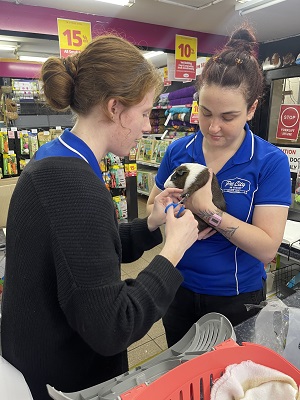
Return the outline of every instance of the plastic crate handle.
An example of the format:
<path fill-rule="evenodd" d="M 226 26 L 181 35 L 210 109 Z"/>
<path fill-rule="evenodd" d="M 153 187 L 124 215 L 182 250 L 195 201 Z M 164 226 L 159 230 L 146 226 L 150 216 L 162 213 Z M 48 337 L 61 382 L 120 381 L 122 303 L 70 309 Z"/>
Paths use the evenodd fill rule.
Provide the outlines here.
<path fill-rule="evenodd" d="M 126 392 L 123 393 L 119 398 L 122 400 L 134 399 L 134 398 L 147 388 L 148 385 L 144 383 L 142 384 L 137 386 L 131 389 Z"/>
<path fill-rule="evenodd" d="M 226 348 L 239 347 L 239 346 L 234 340 L 230 338 L 219 344 L 218 344 L 211 349 L 216 350 L 218 350 Z"/>

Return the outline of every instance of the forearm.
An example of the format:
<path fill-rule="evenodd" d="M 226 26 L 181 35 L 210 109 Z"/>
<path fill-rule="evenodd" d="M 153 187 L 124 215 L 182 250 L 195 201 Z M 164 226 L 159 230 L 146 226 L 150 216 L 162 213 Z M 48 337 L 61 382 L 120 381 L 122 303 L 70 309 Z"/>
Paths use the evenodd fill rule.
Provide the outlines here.
<path fill-rule="evenodd" d="M 136 260 L 142 256 L 143 252 L 153 248 L 162 242 L 162 237 L 160 229 L 149 229 L 148 219 L 144 218 L 145 219 L 135 219 L 130 223 L 121 223 L 119 226 L 119 232 L 121 240 L 122 246 L 122 262 L 125 263 L 132 262 Z"/>
<path fill-rule="evenodd" d="M 214 228 L 236 246 L 264 263 L 270 262 L 274 258 L 283 237 L 279 234 L 276 238 L 273 237 L 267 232 L 260 227 L 242 221 L 229 214 L 218 209 L 213 205 L 205 210 L 197 213 L 204 221 L 208 223 L 210 217 L 214 214 L 220 215 L 222 219 L 220 225 Z M 280 231 L 281 227 L 279 225 L 278 230 Z"/>
<path fill-rule="evenodd" d="M 151 204 L 147 204 L 146 208 L 146 212 L 148 216 L 150 215 L 153 209 L 153 206 L 155 205 Z"/>

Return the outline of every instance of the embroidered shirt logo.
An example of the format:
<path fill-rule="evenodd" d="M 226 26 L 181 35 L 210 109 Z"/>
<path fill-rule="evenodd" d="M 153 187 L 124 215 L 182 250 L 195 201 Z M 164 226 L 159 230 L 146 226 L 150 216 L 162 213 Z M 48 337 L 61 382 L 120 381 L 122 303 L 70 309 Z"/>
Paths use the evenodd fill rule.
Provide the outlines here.
<path fill-rule="evenodd" d="M 223 180 L 221 184 L 221 188 L 223 192 L 236 193 L 244 193 L 246 194 L 250 189 L 250 181 L 236 177 L 236 178 L 233 179 Z"/>

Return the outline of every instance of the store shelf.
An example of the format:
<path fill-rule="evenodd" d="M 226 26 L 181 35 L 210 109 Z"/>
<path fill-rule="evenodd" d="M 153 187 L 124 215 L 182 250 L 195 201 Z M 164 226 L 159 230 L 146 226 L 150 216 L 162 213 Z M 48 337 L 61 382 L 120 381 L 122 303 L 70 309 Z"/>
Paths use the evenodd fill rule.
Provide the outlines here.
<path fill-rule="evenodd" d="M 192 107 L 192 104 L 184 104 L 180 105 L 175 105 L 159 106 L 160 105 L 152 107 L 152 109 L 169 109 L 177 107 L 181 107 L 190 108 Z"/>
<path fill-rule="evenodd" d="M 137 164 L 148 166 L 155 168 L 159 168 L 160 164 L 158 163 L 151 162 L 141 161 L 136 161 Z"/>
<path fill-rule="evenodd" d="M 149 196 L 149 192 L 143 191 L 139 189 L 137 189 L 137 193 L 142 195 Z"/>

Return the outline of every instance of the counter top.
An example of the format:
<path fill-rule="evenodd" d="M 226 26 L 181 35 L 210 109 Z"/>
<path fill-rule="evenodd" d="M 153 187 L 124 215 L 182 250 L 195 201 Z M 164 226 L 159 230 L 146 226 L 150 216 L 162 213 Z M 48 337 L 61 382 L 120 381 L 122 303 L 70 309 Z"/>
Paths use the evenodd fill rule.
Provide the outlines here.
<path fill-rule="evenodd" d="M 239 345 L 243 342 L 251 342 L 255 343 L 255 323 L 257 316 L 255 316 L 250 318 L 242 323 L 234 327 L 234 329 L 236 336 L 236 341 Z M 289 307 L 291 307 L 300 308 L 300 291 L 296 291 L 295 293 L 284 299 L 281 299 L 282 302 Z"/>

